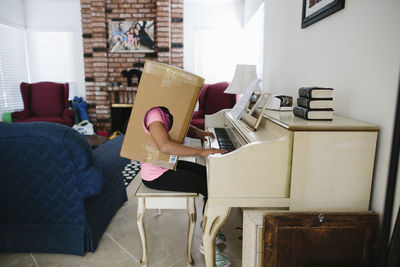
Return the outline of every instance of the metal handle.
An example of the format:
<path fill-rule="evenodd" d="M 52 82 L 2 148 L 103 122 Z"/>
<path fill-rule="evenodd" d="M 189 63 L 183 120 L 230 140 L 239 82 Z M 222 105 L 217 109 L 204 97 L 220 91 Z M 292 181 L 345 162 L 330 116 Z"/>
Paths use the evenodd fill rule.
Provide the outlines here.
<path fill-rule="evenodd" d="M 320 224 L 321 223 L 322 223 L 324 219 L 324 214 L 322 213 L 320 213 L 318 217 L 319 217 Z"/>

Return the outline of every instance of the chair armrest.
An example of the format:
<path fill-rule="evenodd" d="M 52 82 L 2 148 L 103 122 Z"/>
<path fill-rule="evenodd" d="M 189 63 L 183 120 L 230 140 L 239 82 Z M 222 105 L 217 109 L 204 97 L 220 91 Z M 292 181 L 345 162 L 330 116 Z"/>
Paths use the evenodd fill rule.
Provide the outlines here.
<path fill-rule="evenodd" d="M 64 109 L 63 112 L 62 117 L 65 118 L 73 119 L 74 118 L 74 114 L 75 114 L 73 110 L 68 108 Z"/>
<path fill-rule="evenodd" d="M 0 205 L 0 214 L 11 221 L 21 221 L 36 224 L 42 222 L 73 223 L 77 224 L 83 221 L 83 199 L 100 193 L 103 185 L 103 172 L 95 166 L 91 150 L 86 138 L 67 126 L 55 123 L 45 122 L 26 122 L 24 123 L 0 123 L 0 162 L 4 163 L 0 165 L 0 203 L 8 205 Z"/>
<path fill-rule="evenodd" d="M 102 170 L 104 176 L 111 177 L 114 179 L 122 179 L 122 171 L 127 164 L 130 163 L 130 160 L 120 156 L 120 152 L 124 138 L 124 136 L 122 135 L 114 138 L 101 145 L 93 150 L 93 155 L 95 164 L 98 168 Z"/>
<path fill-rule="evenodd" d="M 91 148 L 86 138 L 71 128 L 67 128 L 65 132 L 63 137 L 63 141 L 64 149 L 69 153 L 69 157 L 73 163 L 74 168 L 77 179 L 77 183 L 80 191 L 83 198 L 100 194 L 103 186 L 103 180 L 104 176 L 101 169 L 97 167 L 94 163 L 94 161 Z M 61 126 L 65 128 L 66 126 L 57 124 L 57 128 Z"/>
<path fill-rule="evenodd" d="M 12 117 L 13 121 L 21 121 L 26 119 L 30 117 L 31 117 L 31 112 L 32 111 L 28 110 L 25 109 L 21 111 L 17 111 L 12 113 Z"/>

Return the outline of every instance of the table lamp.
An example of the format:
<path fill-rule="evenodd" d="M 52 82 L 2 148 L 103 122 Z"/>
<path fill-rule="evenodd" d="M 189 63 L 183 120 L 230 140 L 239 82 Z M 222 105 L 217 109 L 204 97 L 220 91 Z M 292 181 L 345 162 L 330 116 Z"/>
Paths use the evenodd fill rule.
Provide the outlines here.
<path fill-rule="evenodd" d="M 250 65 L 238 64 L 237 66 L 236 64 L 236 69 L 232 81 L 224 92 L 224 93 L 233 94 L 243 94 L 243 93 L 249 86 L 251 82 L 257 79 L 256 66 L 257 65 Z M 261 90 L 258 84 L 256 90 L 256 92 L 260 92 Z"/>

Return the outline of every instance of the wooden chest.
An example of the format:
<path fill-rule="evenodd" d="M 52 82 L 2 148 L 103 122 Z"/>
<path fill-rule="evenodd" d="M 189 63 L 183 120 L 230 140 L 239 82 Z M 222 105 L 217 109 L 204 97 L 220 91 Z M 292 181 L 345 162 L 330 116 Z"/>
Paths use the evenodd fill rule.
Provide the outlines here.
<path fill-rule="evenodd" d="M 269 213 L 264 215 L 264 249 L 263 262 L 266 267 L 302 267 L 363 266 L 374 266 L 376 239 L 377 241 L 378 219 L 378 215 L 371 212 L 353 213 L 339 213 L 335 212 L 321 213 L 312 212 L 302 213 L 283 213 Z"/>

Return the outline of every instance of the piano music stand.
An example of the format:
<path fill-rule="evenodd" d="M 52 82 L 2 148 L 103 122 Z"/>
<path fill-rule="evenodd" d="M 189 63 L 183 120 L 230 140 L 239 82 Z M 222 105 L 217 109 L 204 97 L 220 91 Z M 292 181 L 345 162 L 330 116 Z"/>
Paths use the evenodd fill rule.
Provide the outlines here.
<path fill-rule="evenodd" d="M 251 107 L 251 98 L 249 101 L 245 111 L 243 113 L 240 119 L 244 123 L 246 127 L 253 131 L 256 131 L 260 123 L 263 116 L 264 112 L 271 97 L 271 94 L 268 94 L 262 93 L 259 97 L 255 104 Z M 266 95 L 267 98 L 262 107 L 260 113 L 256 112 L 257 107 L 258 107 Z"/>

